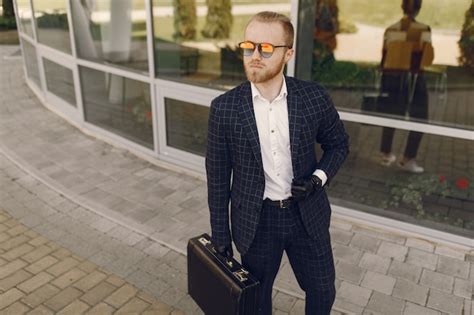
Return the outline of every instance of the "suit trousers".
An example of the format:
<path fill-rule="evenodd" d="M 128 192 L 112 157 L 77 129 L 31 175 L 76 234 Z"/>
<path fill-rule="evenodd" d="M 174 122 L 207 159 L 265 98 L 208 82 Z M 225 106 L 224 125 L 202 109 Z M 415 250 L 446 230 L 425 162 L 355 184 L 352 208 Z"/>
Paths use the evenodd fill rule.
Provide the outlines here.
<path fill-rule="evenodd" d="M 422 120 L 428 119 L 428 92 L 425 79 L 422 73 L 420 73 L 415 84 L 413 94 L 413 100 L 409 103 L 409 97 L 410 91 L 409 84 L 407 80 L 409 74 L 384 74 L 382 77 L 382 92 L 388 94 L 388 98 L 378 105 L 379 112 L 402 117 L 404 117 L 407 111 L 411 118 Z M 404 153 L 405 157 L 411 159 L 416 157 L 423 135 L 423 133 L 413 131 L 409 131 L 408 138 Z M 394 128 L 383 127 L 380 151 L 387 154 L 392 152 L 392 146 L 395 130 Z"/>
<path fill-rule="evenodd" d="M 272 315 L 272 290 L 273 284 L 280 267 L 283 253 L 285 250 L 299 285 L 306 294 L 305 314 L 329 314 L 335 299 L 335 272 L 329 230 L 326 238 L 322 240 L 315 240 L 308 235 L 302 221 L 298 206 L 294 205 L 289 208 L 282 209 L 277 207 L 267 206 L 263 207 L 255 237 L 248 251 L 242 257 L 243 266 L 249 270 L 260 282 L 260 296 L 259 315 Z"/>

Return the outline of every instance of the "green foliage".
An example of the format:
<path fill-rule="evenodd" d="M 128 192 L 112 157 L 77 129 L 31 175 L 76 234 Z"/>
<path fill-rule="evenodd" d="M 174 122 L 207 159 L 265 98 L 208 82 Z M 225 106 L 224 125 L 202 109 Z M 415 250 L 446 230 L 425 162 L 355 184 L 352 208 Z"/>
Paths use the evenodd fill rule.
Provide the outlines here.
<path fill-rule="evenodd" d="M 43 12 L 43 15 L 37 18 L 37 24 L 39 28 L 52 28 L 67 29 L 69 28 L 68 24 L 67 13 L 59 13 L 59 11 L 54 11 L 54 13 L 49 13 Z"/>
<path fill-rule="evenodd" d="M 174 0 L 174 25 L 175 31 L 172 37 L 176 40 L 191 40 L 195 39 L 196 35 L 197 17 L 195 0 Z"/>
<path fill-rule="evenodd" d="M 470 69 L 473 75 L 474 73 L 474 1 L 470 8 L 466 11 L 464 24 L 459 42 L 460 52 L 461 50 L 461 55 L 459 59 L 460 63 Z"/>
<path fill-rule="evenodd" d="M 207 0 L 206 2 L 208 6 L 208 13 L 206 19 L 206 23 L 201 33 L 206 38 L 211 38 L 218 39 L 229 38 L 230 34 L 232 28 L 233 18 L 231 10 L 232 9 L 231 0 Z"/>
<path fill-rule="evenodd" d="M 136 122 L 141 124 L 144 123 L 148 125 L 152 125 L 152 115 L 150 101 L 146 98 L 140 98 L 130 102 L 127 109 L 133 116 Z"/>
<path fill-rule="evenodd" d="M 2 0 L 3 16 L 5 18 L 13 18 L 14 20 L 15 16 L 14 13 L 13 0 Z"/>
<path fill-rule="evenodd" d="M 416 175 L 412 175 L 407 178 L 406 176 L 400 176 L 389 179 L 387 183 L 390 187 L 390 194 L 391 198 L 385 206 L 391 206 L 398 207 L 402 203 L 414 206 L 417 211 L 419 216 L 423 216 L 425 213 L 423 209 L 423 197 L 435 194 L 445 197 L 450 194 L 450 190 L 447 181 L 442 181 L 438 176 L 431 174 L 418 174 Z"/>
<path fill-rule="evenodd" d="M 333 33 L 337 33 L 339 28 L 339 9 L 337 4 L 337 0 L 317 0 L 316 3 L 315 24 L 315 28 L 321 31 Z"/>
<path fill-rule="evenodd" d="M 17 29 L 16 21 L 14 17 L 4 17 L 0 16 L 0 30 L 12 30 Z"/>

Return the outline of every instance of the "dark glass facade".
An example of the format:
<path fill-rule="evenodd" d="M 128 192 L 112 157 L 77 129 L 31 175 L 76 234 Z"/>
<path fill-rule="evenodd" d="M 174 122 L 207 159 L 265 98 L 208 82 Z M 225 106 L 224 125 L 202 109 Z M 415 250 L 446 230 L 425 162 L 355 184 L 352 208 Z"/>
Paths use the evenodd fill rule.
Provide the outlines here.
<path fill-rule="evenodd" d="M 45 71 L 46 84 L 48 91 L 49 91 L 75 107 L 76 107 L 75 91 L 74 87 L 73 74 L 71 70 L 54 62 L 47 59 L 43 58 L 43 63 Z"/>
<path fill-rule="evenodd" d="M 114 66 L 134 71 L 147 73 L 148 69 L 147 39 L 146 28 L 145 0 L 126 0 L 120 1 L 102 0 L 97 2 L 83 1 L 71 1 L 71 13 L 73 25 L 75 31 L 74 35 L 78 57 L 100 63 Z"/>
<path fill-rule="evenodd" d="M 91 69 L 84 67 L 80 67 L 80 74 L 84 107 L 85 120 L 89 122 L 149 148 L 153 148 L 153 135 L 152 124 L 153 126 L 149 84 L 141 82 L 120 76 Z"/>
<path fill-rule="evenodd" d="M 62 51 L 69 54 L 72 52 L 71 47 L 68 21 L 67 10 L 67 1 L 48 1 L 34 0 L 33 4 L 35 15 L 35 19 L 37 30 L 38 41 L 43 44 Z"/>
<path fill-rule="evenodd" d="M 171 147 L 201 156 L 205 156 L 207 140 L 207 120 L 209 113 L 209 107 L 197 105 L 191 103 L 165 98 L 166 132 L 167 145 Z"/>

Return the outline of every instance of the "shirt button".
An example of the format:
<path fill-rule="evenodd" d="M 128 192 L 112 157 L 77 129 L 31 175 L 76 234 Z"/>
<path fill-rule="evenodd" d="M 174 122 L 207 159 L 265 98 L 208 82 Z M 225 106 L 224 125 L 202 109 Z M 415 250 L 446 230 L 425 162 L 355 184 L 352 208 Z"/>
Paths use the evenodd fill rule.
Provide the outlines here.
<path fill-rule="evenodd" d="M 269 111 L 272 111 L 272 108 L 270 108 Z"/>
<path fill-rule="evenodd" d="M 274 152 L 273 155 L 276 155 L 276 152 Z"/>
<path fill-rule="evenodd" d="M 280 176 L 280 173 L 277 173 L 277 176 Z"/>
<path fill-rule="evenodd" d="M 274 133 L 274 130 L 271 130 L 271 133 Z"/>

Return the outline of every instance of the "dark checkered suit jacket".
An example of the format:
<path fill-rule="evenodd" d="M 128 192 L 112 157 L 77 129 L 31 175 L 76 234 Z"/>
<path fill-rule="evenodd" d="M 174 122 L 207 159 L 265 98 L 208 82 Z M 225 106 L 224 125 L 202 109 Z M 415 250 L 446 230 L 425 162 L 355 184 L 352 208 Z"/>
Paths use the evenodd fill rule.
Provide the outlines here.
<path fill-rule="evenodd" d="M 206 160 L 206 166 L 208 186 L 208 201 L 210 210 L 212 238 L 217 245 L 227 245 L 233 239 L 240 253 L 244 254 L 250 246 L 255 234 L 262 206 L 265 181 L 258 134 L 253 107 L 250 82 L 246 82 L 239 86 L 214 99 L 211 104 L 208 126 L 208 142 Z M 348 153 L 348 137 L 337 112 L 325 90 L 317 83 L 298 80 L 290 77 L 286 77 L 291 152 L 293 172 L 296 179 L 309 178 L 317 168 L 324 170 L 328 177 L 328 182 L 334 177 Z M 317 238 L 327 235 L 330 218 L 330 208 L 327 196 L 324 190 L 320 190 L 299 204 L 303 222 L 310 236 Z M 315 156 L 315 143 L 320 143 L 324 153 L 319 159 Z M 231 216 L 232 239 L 229 224 L 229 200 L 231 204 Z"/>

